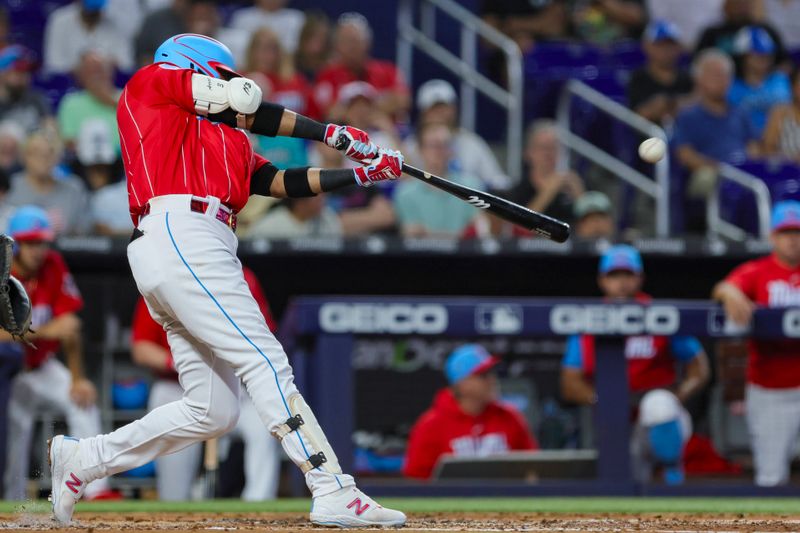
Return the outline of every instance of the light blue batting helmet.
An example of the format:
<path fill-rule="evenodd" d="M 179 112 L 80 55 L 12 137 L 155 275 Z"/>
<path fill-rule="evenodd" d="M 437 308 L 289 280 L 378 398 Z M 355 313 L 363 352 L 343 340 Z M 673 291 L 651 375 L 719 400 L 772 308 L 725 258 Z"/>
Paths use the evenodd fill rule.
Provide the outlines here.
<path fill-rule="evenodd" d="M 240 76 L 234 69 L 235 61 L 231 52 L 227 46 L 212 38 L 198 34 L 180 34 L 171 37 L 162 43 L 156 51 L 154 57 L 154 63 L 166 63 L 181 68 L 186 68 L 211 77 L 226 79 Z"/>

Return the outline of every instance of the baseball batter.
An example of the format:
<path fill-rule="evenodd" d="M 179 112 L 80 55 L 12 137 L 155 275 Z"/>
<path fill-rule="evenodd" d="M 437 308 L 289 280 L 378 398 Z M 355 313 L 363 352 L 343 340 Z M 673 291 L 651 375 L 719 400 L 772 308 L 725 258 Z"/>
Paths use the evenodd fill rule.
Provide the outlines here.
<path fill-rule="evenodd" d="M 48 216 L 43 209 L 35 206 L 23 206 L 16 210 L 9 221 L 8 233 L 17 243 L 11 272 L 24 286 L 32 304 L 32 326 L 35 332 L 26 337 L 32 345 L 24 347 L 24 370 L 13 379 L 8 410 L 10 430 L 7 451 L 8 456 L 5 480 L 5 499 L 24 500 L 28 474 L 32 434 L 37 412 L 43 408 L 56 410 L 65 416 L 69 430 L 75 435 L 86 437 L 99 433 L 101 427 L 100 412 L 95 404 L 96 394 L 94 386 L 83 375 L 80 321 L 76 313 L 83 308 L 83 300 L 61 255 L 49 247 L 54 235 Z M 99 480 L 87 488 L 87 496 L 96 497 L 109 491 L 107 481 Z M 55 357 L 59 351 L 64 353 L 67 367 Z M 7 333 L 0 331 L 0 341 L 11 340 Z"/>
<path fill-rule="evenodd" d="M 265 426 L 281 443 L 289 458 L 302 470 L 313 498 L 310 520 L 315 524 L 344 527 L 404 525 L 405 514 L 382 507 L 355 487 L 354 478 L 342 472 L 335 454 L 312 412 L 296 388 L 286 354 L 269 329 L 243 277 L 241 264 L 237 258 L 236 215 L 251 194 L 279 197 L 305 197 L 355 184 L 362 186 L 401 176 L 402 154 L 377 148 L 365 133 L 352 127 L 322 124 L 263 100 L 257 84 L 233 72 L 234 58 L 222 43 L 200 35 L 183 34 L 167 39 L 155 53 L 155 63 L 139 70 L 123 88 L 117 114 L 132 217 L 136 226 L 127 251 L 131 270 L 152 317 L 164 327 L 184 392 L 182 399 L 160 407 L 112 433 L 82 440 L 57 435 L 50 444 L 53 513 L 59 522 L 68 523 L 87 483 L 129 469 L 202 440 L 224 434 L 236 426 L 239 410 L 239 382 L 243 382 Z M 280 170 L 254 153 L 244 128 L 256 134 L 290 136 L 323 142 L 366 164 L 354 169 L 301 168 Z"/>
<path fill-rule="evenodd" d="M 280 464 L 279 445 L 264 428 L 250 399 L 242 395 L 239 421 L 232 433 L 241 436 L 245 450 L 244 456 L 245 484 L 241 497 L 247 501 L 273 500 L 277 494 Z M 140 299 L 137 303 L 132 323 L 131 348 L 133 360 L 157 373 L 157 380 L 152 384 L 148 405 L 149 410 L 181 399 L 183 393 L 169 348 L 166 332 L 150 315 L 144 300 Z M 190 498 L 192 483 L 196 475 L 202 452 L 201 443 L 195 443 L 178 452 L 156 458 L 156 476 L 159 499 L 171 501 L 184 501 Z M 243 271 L 245 280 L 271 331 L 275 331 L 274 322 L 262 289 L 254 273 L 244 266 Z"/>

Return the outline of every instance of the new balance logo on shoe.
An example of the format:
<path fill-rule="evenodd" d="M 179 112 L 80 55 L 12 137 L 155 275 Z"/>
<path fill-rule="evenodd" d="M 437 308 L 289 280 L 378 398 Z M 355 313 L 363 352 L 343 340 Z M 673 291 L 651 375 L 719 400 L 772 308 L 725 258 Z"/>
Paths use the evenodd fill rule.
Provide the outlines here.
<path fill-rule="evenodd" d="M 76 477 L 74 473 L 70 474 L 71 479 L 65 482 L 66 486 L 75 494 L 78 494 L 79 490 L 77 489 L 82 486 L 83 482 Z"/>
<path fill-rule="evenodd" d="M 355 513 L 358 517 L 363 513 L 370 507 L 370 503 L 364 504 L 362 507 L 362 502 L 360 498 L 356 498 L 346 507 L 349 509 L 355 507 Z"/>

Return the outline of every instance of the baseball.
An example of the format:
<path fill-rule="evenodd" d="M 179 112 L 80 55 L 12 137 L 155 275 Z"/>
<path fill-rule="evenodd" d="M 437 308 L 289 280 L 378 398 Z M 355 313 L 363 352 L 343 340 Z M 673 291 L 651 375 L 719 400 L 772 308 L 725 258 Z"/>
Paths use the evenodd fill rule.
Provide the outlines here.
<path fill-rule="evenodd" d="M 667 145 L 662 139 L 653 137 L 647 139 L 640 144 L 638 151 L 641 158 L 648 163 L 655 163 L 661 160 L 665 156 Z"/>

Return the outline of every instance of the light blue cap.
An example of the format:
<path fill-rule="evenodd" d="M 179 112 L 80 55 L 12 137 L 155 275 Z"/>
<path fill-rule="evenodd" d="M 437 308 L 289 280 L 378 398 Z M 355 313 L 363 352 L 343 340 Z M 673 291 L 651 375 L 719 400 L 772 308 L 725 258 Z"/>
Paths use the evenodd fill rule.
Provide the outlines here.
<path fill-rule="evenodd" d="M 452 385 L 457 383 L 469 376 L 487 371 L 499 363 L 499 359 L 489 354 L 487 350 L 478 344 L 467 344 L 461 346 L 453 351 L 448 357 L 445 363 L 444 372 L 448 382 Z"/>
<path fill-rule="evenodd" d="M 800 202 L 793 200 L 786 200 L 777 203 L 773 206 L 771 218 L 771 227 L 772 231 L 778 231 L 790 229 L 800 229 Z"/>
<path fill-rule="evenodd" d="M 602 275 L 615 270 L 626 270 L 638 274 L 643 271 L 643 265 L 640 253 L 634 247 L 627 245 L 616 245 L 607 249 L 600 259 L 599 267 L 599 271 Z"/>

